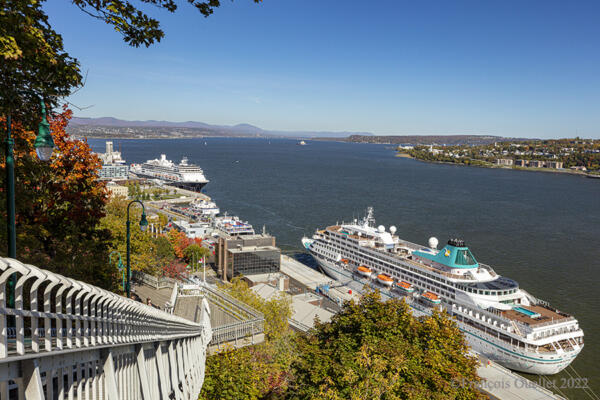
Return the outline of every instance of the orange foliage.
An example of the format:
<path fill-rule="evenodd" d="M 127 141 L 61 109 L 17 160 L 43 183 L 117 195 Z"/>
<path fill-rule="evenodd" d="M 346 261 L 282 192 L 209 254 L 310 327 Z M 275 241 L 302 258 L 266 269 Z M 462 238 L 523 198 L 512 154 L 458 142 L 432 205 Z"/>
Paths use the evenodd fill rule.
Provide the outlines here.
<path fill-rule="evenodd" d="M 178 258 L 184 258 L 184 251 L 189 245 L 193 243 L 193 241 L 187 237 L 185 233 L 177 230 L 173 229 L 168 232 L 168 238 L 174 250 L 175 256 Z"/>

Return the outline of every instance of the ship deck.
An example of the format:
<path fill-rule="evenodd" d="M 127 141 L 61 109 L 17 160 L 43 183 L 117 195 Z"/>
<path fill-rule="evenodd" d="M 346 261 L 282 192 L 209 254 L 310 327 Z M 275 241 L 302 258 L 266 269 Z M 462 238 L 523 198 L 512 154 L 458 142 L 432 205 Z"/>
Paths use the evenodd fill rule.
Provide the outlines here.
<path fill-rule="evenodd" d="M 549 323 L 555 323 L 564 320 L 572 319 L 573 317 L 552 310 L 541 306 L 529 306 L 523 307 L 541 315 L 537 318 L 532 318 L 517 311 L 513 310 L 506 310 L 501 312 L 502 316 L 528 325 L 533 326 Z"/>

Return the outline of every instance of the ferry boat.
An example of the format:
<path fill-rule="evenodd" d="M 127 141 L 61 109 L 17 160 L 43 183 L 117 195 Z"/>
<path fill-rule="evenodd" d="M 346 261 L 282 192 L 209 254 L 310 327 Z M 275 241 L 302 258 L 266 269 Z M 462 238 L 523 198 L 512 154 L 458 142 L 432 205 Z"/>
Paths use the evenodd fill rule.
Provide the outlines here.
<path fill-rule="evenodd" d="M 382 293 L 405 298 L 415 316 L 430 315 L 435 308 L 445 309 L 455 321 L 473 350 L 510 369 L 533 374 L 548 375 L 557 373 L 567 367 L 577 356 L 584 346 L 583 331 L 574 317 L 556 309 L 522 289 L 515 280 L 499 275 L 488 265 L 478 262 L 463 240 L 452 239 L 439 251 L 437 238 L 429 238 L 428 247 L 400 239 L 396 234 L 396 228 L 392 225 L 387 232 L 383 225 L 376 227 L 372 208 L 368 208 L 365 219 L 331 226 L 316 231 L 312 238 L 303 237 L 302 243 L 328 275 L 343 282 L 355 280 L 372 285 L 372 281 L 355 275 L 356 266 L 363 266 L 371 270 L 373 275 L 380 276 L 384 274 L 397 283 L 388 291 L 380 286 Z M 403 282 L 409 284 L 415 293 L 398 293 L 396 289 Z"/>
<path fill-rule="evenodd" d="M 204 175 L 203 171 L 200 167 L 188 163 L 188 159 L 184 156 L 179 164 L 176 164 L 166 158 L 166 154 L 161 154 L 160 159 L 149 160 L 142 164 L 131 164 L 130 171 L 138 176 L 153 179 L 157 179 L 174 186 L 193 191 L 200 192 L 203 187 L 209 182 Z"/>

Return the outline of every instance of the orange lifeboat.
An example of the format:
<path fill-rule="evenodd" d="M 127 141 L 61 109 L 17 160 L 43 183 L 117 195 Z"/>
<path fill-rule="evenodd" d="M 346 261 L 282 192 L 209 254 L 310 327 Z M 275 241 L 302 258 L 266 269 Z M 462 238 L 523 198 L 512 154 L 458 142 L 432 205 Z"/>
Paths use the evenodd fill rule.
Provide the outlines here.
<path fill-rule="evenodd" d="M 385 286 L 391 286 L 393 283 L 393 277 L 392 279 L 389 275 L 383 274 L 379 274 L 377 277 L 378 282 Z"/>
<path fill-rule="evenodd" d="M 348 264 L 349 262 L 349 260 L 347 259 L 342 258 L 340 261 L 345 264 Z"/>
<path fill-rule="evenodd" d="M 407 293 L 413 293 L 415 289 L 414 288 L 411 284 L 405 281 L 400 281 L 402 282 L 396 282 L 395 287 L 402 292 Z"/>
<path fill-rule="evenodd" d="M 356 271 L 359 274 L 365 277 L 369 278 L 372 274 L 372 270 L 369 268 L 365 266 L 359 266 Z"/>
<path fill-rule="evenodd" d="M 441 300 L 438 295 L 432 292 L 427 291 L 421 295 L 425 300 L 434 305 L 439 305 L 441 302 Z"/>

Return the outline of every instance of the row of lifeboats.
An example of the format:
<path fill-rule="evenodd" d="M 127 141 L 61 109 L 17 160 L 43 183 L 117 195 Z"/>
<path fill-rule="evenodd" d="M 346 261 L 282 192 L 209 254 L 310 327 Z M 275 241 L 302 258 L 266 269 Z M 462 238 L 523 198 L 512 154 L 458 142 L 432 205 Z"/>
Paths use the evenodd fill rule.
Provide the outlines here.
<path fill-rule="evenodd" d="M 388 275 L 383 273 L 377 275 L 377 281 L 381 284 L 388 287 L 393 287 L 401 292 L 406 294 L 410 294 L 414 293 L 415 289 L 411 283 L 404 281 L 400 281 L 394 282 L 394 279 Z M 441 303 L 441 300 L 438 295 L 430 291 L 426 291 L 420 296 L 425 300 L 433 305 L 437 305 Z M 360 275 L 370 279 L 374 272 L 369 268 L 365 266 L 359 266 L 355 271 Z"/>

